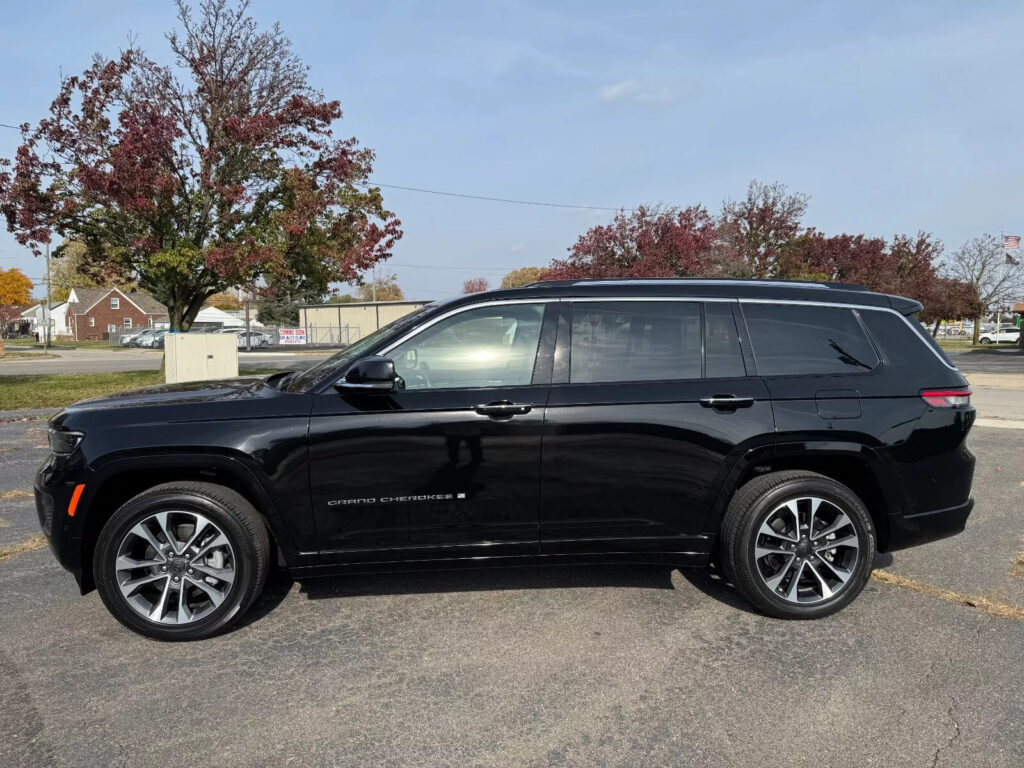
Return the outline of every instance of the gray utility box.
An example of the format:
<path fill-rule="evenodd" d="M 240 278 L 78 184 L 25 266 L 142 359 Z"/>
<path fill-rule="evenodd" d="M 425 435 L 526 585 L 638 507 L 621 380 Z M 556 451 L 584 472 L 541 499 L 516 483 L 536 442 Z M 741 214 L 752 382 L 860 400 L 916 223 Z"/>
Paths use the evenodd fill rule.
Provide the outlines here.
<path fill-rule="evenodd" d="M 234 333 L 216 334 L 206 334 L 168 333 L 164 335 L 165 349 L 165 383 L 174 383 L 238 377 L 238 360 L 237 337 Z"/>

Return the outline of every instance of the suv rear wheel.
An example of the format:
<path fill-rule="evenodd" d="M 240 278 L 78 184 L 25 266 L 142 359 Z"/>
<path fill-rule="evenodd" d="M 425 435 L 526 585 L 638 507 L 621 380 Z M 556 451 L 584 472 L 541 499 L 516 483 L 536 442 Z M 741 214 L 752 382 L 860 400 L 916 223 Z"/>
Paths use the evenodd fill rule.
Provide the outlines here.
<path fill-rule="evenodd" d="M 161 484 L 136 496 L 119 508 L 101 530 L 94 557 L 95 581 L 103 603 L 118 620 L 138 633 L 160 640 L 192 640 L 214 635 L 242 615 L 258 597 L 266 580 L 270 545 L 265 525 L 256 510 L 237 492 L 214 484 L 191 482 Z"/>
<path fill-rule="evenodd" d="M 870 574 L 876 551 L 876 538 L 871 518 L 859 497 L 843 484 L 817 473 L 802 471 L 783 471 L 760 476 L 741 487 L 731 501 L 722 526 L 722 565 L 732 583 L 751 603 L 766 614 L 780 618 L 817 618 L 836 612 L 851 602 L 862 590 Z"/>

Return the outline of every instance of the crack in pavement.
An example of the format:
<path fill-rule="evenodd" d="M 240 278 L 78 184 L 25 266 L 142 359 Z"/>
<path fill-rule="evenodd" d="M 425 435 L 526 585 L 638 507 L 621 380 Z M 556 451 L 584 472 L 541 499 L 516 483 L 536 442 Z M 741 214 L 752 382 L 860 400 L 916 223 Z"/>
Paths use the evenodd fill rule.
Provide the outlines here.
<path fill-rule="evenodd" d="M 930 764 L 930 768 L 937 768 L 939 761 L 941 757 L 941 753 L 951 748 L 954 743 L 958 740 L 961 734 L 961 726 L 958 718 L 956 714 L 957 704 L 955 697 L 947 693 L 946 695 L 950 700 L 950 705 L 946 713 L 954 728 L 953 733 L 947 742 L 936 749 Z"/>

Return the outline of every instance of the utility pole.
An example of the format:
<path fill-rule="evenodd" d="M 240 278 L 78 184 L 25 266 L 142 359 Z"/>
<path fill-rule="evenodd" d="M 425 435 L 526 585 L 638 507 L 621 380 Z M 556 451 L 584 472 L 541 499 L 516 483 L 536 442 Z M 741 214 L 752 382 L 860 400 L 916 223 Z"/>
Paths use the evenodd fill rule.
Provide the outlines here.
<path fill-rule="evenodd" d="M 49 343 L 51 316 L 51 285 L 50 262 L 50 250 L 49 241 L 47 241 L 45 249 L 46 273 L 46 296 L 44 308 L 44 332 L 43 336 L 44 356 L 47 352 Z"/>
<path fill-rule="evenodd" d="M 250 317 L 250 301 L 251 293 L 247 287 L 246 294 L 245 306 L 246 350 L 247 352 L 251 351 Z"/>
<path fill-rule="evenodd" d="M 372 275 L 372 298 L 373 302 L 377 302 L 377 274 L 376 267 L 374 265 Z"/>

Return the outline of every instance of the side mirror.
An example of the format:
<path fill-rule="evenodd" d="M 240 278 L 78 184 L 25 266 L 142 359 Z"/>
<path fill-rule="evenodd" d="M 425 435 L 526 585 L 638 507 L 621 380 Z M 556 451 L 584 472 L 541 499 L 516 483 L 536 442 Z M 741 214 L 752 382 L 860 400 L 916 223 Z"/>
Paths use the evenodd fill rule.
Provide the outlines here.
<path fill-rule="evenodd" d="M 335 388 L 340 391 L 365 392 L 394 392 L 397 377 L 394 364 L 391 359 L 380 356 L 371 356 L 358 361 L 348 370 L 344 377 L 335 383 Z"/>

